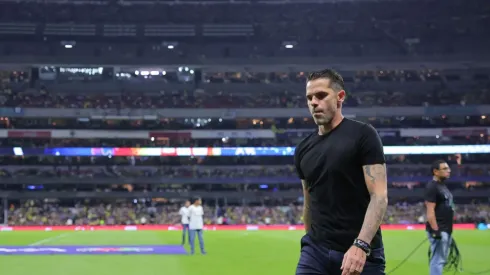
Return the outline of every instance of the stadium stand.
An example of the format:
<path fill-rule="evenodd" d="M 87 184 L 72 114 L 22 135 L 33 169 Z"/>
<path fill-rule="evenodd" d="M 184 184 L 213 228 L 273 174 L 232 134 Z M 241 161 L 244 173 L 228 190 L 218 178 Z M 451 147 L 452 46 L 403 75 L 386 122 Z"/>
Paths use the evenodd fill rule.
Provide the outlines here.
<path fill-rule="evenodd" d="M 290 274 L 298 261 L 299 241 L 303 233 L 303 190 L 295 170 L 293 156 L 297 144 L 316 129 L 305 100 L 305 82 L 309 72 L 332 67 L 343 76 L 347 97 L 342 109 L 345 117 L 373 124 L 382 139 L 387 163 L 389 204 L 382 226 L 386 258 L 386 275 L 427 274 L 424 191 L 431 178 L 430 163 L 445 159 L 452 171 L 446 185 L 455 198 L 455 234 L 465 264 L 460 274 L 484 274 L 488 268 L 490 213 L 490 11 L 489 0 L 44 0 L 0 0 L 0 256 L 0 274 L 28 275 L 101 274 L 193 274 L 212 275 Z M 188 241 L 182 237 L 179 210 L 187 199 L 203 199 L 206 257 L 164 257 L 147 254 L 187 254 Z M 61 254 L 83 254 L 91 257 L 56 257 Z M 125 256 L 97 257 L 101 254 L 121 254 Z M 146 254 L 130 258 L 129 254 Z"/>
<path fill-rule="evenodd" d="M 390 191 L 393 200 L 385 223 L 422 223 L 421 192 L 430 175 L 427 167 L 435 159 L 446 159 L 454 171 L 449 185 L 462 205 L 456 220 L 464 222 L 489 222 L 488 202 L 490 177 L 488 149 L 470 145 L 488 146 L 490 139 L 490 75 L 488 27 L 490 10 L 485 0 L 451 0 L 440 6 L 436 0 L 343 2 L 315 1 L 309 5 L 293 0 L 288 4 L 227 2 L 203 5 L 182 1 L 158 1 L 152 4 L 125 5 L 111 1 L 77 1 L 70 3 L 52 0 L 44 2 L 0 1 L 0 105 L 0 194 L 3 199 L 3 221 L 11 225 L 51 224 L 128 224 L 176 222 L 177 204 L 193 195 L 202 195 L 208 208 L 206 223 L 301 224 L 301 190 L 292 163 L 291 149 L 239 151 L 245 147 L 292 147 L 315 128 L 304 101 L 304 83 L 307 72 L 330 64 L 344 75 L 348 96 L 345 106 L 346 116 L 370 123 L 379 131 L 385 146 L 400 146 L 387 153 Z M 449 151 L 438 154 L 430 151 L 429 145 L 450 145 Z M 79 191 L 88 196 L 86 201 L 75 199 Z M 206 148 L 197 153 L 184 147 Z M 210 147 L 226 148 L 216 154 Z M 291 20 L 299 16 L 306 20 Z M 411 152 L 417 146 L 424 149 Z M 420 9 L 409 9 L 416 4 Z"/>

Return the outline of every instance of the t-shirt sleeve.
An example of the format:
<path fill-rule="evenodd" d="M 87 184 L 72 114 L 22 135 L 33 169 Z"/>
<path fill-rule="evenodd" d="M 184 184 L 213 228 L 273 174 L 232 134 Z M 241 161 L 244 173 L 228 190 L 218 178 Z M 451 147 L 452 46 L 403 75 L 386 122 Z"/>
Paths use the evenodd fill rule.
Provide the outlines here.
<path fill-rule="evenodd" d="M 376 130 L 370 125 L 365 125 L 362 129 L 360 140 L 360 154 L 362 165 L 385 164 L 385 159 L 382 142 Z"/>
<path fill-rule="evenodd" d="M 301 164 L 300 153 L 300 147 L 301 143 L 296 147 L 294 155 L 294 160 L 296 171 L 300 179 L 303 180 L 305 179 L 303 172 L 301 171 L 301 167 L 300 162 Z"/>
<path fill-rule="evenodd" d="M 430 182 L 425 191 L 425 201 L 433 203 L 436 203 L 437 199 L 437 188 L 434 184 L 430 184 Z"/>

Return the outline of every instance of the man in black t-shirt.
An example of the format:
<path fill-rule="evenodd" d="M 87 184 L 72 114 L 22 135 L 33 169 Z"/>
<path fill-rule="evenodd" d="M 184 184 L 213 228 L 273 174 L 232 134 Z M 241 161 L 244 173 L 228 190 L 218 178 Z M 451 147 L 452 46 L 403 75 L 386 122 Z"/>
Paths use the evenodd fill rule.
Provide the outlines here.
<path fill-rule="evenodd" d="M 453 228 L 453 221 L 454 211 L 453 196 L 444 183 L 444 181 L 450 177 L 451 170 L 446 162 L 442 160 L 438 160 L 432 164 L 431 168 L 433 176 L 433 180 L 427 184 L 425 195 L 425 200 L 427 215 L 426 229 L 431 246 L 430 275 L 442 275 L 444 266 L 446 264 L 451 244 L 451 236 Z"/>
<path fill-rule="evenodd" d="M 385 268 L 384 252 L 380 226 L 387 207 L 387 179 L 383 146 L 376 130 L 370 125 L 343 117 L 341 110 L 346 94 L 342 77 L 332 69 L 312 73 L 308 76 L 306 88 L 306 97 L 309 109 L 318 128 L 297 145 L 295 153 L 295 166 L 303 185 L 304 195 L 304 221 L 307 233 L 301 240 L 301 253 L 296 272 L 297 275 L 315 274 L 328 275 L 349 275 L 353 274 L 374 275 L 383 275 Z"/>

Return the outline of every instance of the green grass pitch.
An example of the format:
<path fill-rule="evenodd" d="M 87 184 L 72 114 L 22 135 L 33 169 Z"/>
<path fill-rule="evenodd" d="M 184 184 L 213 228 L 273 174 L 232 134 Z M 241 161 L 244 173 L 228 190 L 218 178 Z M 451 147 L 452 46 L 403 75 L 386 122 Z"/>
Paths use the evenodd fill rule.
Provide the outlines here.
<path fill-rule="evenodd" d="M 105 255 L 97 256 L 85 255 L 19 256 L 0 256 L 0 274 L 6 275 L 156 275 L 257 275 L 294 274 L 299 255 L 299 241 L 304 232 L 296 231 L 206 231 L 204 237 L 208 255 L 137 255 Z M 121 231 L 17 232 L 0 232 L 0 245 L 31 245 L 35 243 L 43 245 L 153 245 L 178 244 L 181 238 L 181 232 L 169 231 Z M 456 231 L 454 235 L 463 256 L 463 265 L 467 270 L 475 272 L 490 269 L 490 231 Z M 387 260 L 387 272 L 401 262 L 420 241 L 425 238 L 425 231 L 383 231 Z M 421 275 L 428 274 L 428 263 L 427 256 L 428 242 L 392 275 Z M 458 274 L 471 275 L 468 271 Z"/>

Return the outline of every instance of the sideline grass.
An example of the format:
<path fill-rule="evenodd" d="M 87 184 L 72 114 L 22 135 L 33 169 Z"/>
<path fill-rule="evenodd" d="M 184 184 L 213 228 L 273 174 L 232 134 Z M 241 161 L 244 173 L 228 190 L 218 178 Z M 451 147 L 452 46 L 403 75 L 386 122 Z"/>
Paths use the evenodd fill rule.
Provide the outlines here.
<path fill-rule="evenodd" d="M 0 274 L 17 275 L 105 275 L 109 274 L 120 275 L 134 275 L 138 274 L 153 275 L 258 275 L 293 274 L 299 255 L 299 241 L 303 233 L 299 231 L 205 231 L 205 240 L 207 255 L 150 255 L 112 255 L 92 256 L 88 255 L 24 256 L 0 256 Z M 109 245 L 178 244 L 181 237 L 180 232 L 167 231 L 163 232 L 153 231 L 119 231 L 37 232 L 0 232 L 0 245 L 30 245 L 34 244 L 45 245 Z M 458 243 L 463 257 L 464 267 L 474 272 L 490 268 L 490 231 L 456 231 L 454 236 Z M 389 271 L 404 259 L 409 252 L 425 237 L 425 231 L 385 231 L 383 232 Z M 427 243 L 392 275 L 419 275 L 428 274 Z M 460 275 L 470 275 L 470 273 L 464 272 Z"/>

